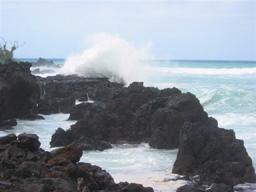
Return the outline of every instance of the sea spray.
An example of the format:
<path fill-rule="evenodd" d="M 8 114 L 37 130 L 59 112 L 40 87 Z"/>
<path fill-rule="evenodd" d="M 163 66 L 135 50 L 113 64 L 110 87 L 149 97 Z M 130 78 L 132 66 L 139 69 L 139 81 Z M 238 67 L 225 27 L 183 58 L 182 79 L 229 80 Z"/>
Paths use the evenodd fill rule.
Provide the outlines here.
<path fill-rule="evenodd" d="M 128 84 L 134 81 L 140 81 L 145 80 L 142 70 L 143 62 L 145 60 L 150 59 L 148 52 L 150 47 L 150 43 L 142 48 L 137 48 L 131 43 L 117 36 L 112 36 L 102 33 L 98 34 L 92 35 L 89 39 L 92 44 L 91 48 L 87 49 L 81 54 L 74 54 L 69 56 L 60 71 L 61 73 L 66 75 L 71 74 L 76 74 L 80 76 L 89 77 L 104 77 L 108 78 L 112 81 L 123 81 Z"/>

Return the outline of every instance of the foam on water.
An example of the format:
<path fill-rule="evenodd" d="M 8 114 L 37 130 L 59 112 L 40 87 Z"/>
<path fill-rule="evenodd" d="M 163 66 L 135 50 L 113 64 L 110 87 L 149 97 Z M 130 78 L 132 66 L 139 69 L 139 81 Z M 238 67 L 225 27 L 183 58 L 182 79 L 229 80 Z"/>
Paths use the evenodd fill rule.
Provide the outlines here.
<path fill-rule="evenodd" d="M 47 67 L 40 66 L 42 67 L 31 67 L 32 74 L 42 76 L 40 77 L 54 76 L 61 73 L 59 71 L 60 69 L 61 68 Z M 37 69 L 40 69 L 40 73 L 39 74 L 35 73 L 32 72 Z"/>
<path fill-rule="evenodd" d="M 177 150 L 163 150 L 151 149 L 147 143 L 136 145 L 127 144 L 119 145 L 113 145 L 113 148 L 102 152 L 98 151 L 84 151 L 80 161 L 89 163 L 100 166 L 111 174 L 116 182 L 126 181 L 131 182 L 140 183 L 146 186 L 150 186 L 154 187 L 155 191 L 162 192 L 167 192 L 176 191 L 176 188 L 186 183 L 185 181 L 170 181 L 170 179 L 175 178 L 177 175 L 171 173 L 172 166 L 176 158 Z M 43 115 L 45 120 L 30 121 L 26 120 L 18 120 L 18 125 L 12 130 L 4 131 L 0 131 L 0 137 L 9 133 L 21 134 L 19 133 L 34 133 L 38 135 L 41 143 L 41 148 L 50 151 L 52 150 L 49 144 L 52 135 L 59 126 L 65 130 L 69 128 L 71 124 L 75 124 L 75 121 L 67 121 L 69 114 L 55 114 L 53 115 Z"/>
<path fill-rule="evenodd" d="M 5 134 L 12 133 L 18 134 L 23 133 L 33 133 L 38 135 L 41 143 L 41 148 L 42 148 L 46 150 L 50 150 L 50 146 L 49 143 L 51 139 L 52 134 L 54 134 L 54 133 L 59 126 L 65 130 L 71 127 L 70 126 L 70 125 L 75 123 L 75 121 L 67 121 L 69 114 L 54 114 L 52 115 L 44 115 L 42 116 L 46 119 L 44 120 L 38 120 L 34 121 L 22 120 L 17 119 L 17 121 L 18 125 L 13 127 L 15 129 L 4 131 L 0 131 L 0 136 L 7 135 Z"/>
<path fill-rule="evenodd" d="M 253 165 L 255 169 L 256 167 L 256 155 L 255 151 L 256 147 L 255 136 L 256 118 L 255 114 L 247 113 L 249 114 L 237 113 L 227 113 L 223 114 L 212 114 L 212 116 L 216 118 L 218 120 L 219 126 L 228 129 L 233 129 L 235 132 L 237 138 L 243 140 L 245 146 L 248 153 L 252 159 Z"/>
<path fill-rule="evenodd" d="M 91 162 L 93 159 L 93 164 L 99 165 L 107 170 L 114 178 L 116 182 L 126 181 L 131 182 L 140 183 L 146 186 L 150 186 L 154 187 L 155 191 L 163 192 L 172 191 L 176 191 L 176 188 L 181 185 L 186 183 L 186 181 L 173 181 L 169 180 L 178 176 L 171 173 L 172 166 L 176 158 L 177 150 L 158 150 L 149 148 L 148 144 L 133 145 L 129 144 L 124 144 L 122 145 L 114 145 L 113 149 L 109 149 L 102 152 L 93 152 L 91 151 L 85 152 L 81 160 L 87 162 Z"/>
<path fill-rule="evenodd" d="M 256 184 L 246 183 L 244 184 L 240 184 L 234 187 L 234 191 L 238 191 L 236 192 L 240 191 L 251 192 L 256 192 Z"/>
<path fill-rule="evenodd" d="M 173 66 L 167 69 L 162 67 L 163 66 L 154 67 L 151 73 L 155 75 L 154 80 L 154 85 L 161 88 L 170 87 L 176 87 L 180 89 L 184 92 L 190 92 L 196 95 L 199 99 L 205 110 L 209 115 L 217 119 L 220 127 L 234 130 L 237 138 L 243 140 L 248 153 L 252 159 L 253 165 L 256 168 L 256 155 L 255 151 L 256 147 L 255 133 L 256 121 L 256 112 L 255 108 L 256 104 L 256 81 L 255 68 L 256 62 L 250 62 L 246 63 L 240 62 L 233 63 L 229 61 L 227 69 L 225 62 L 222 62 L 220 67 L 216 71 L 216 66 L 219 66 L 219 63 L 211 63 L 211 67 L 207 66 L 207 63 L 197 63 L 191 61 L 191 67 L 187 68 L 187 63 L 183 64 L 182 62 L 176 63 L 174 68 Z M 161 77 L 154 74 L 154 71 L 162 71 L 164 70 L 167 72 L 161 72 Z M 256 191 L 255 188 L 251 189 L 245 187 L 245 191 Z M 199 65 L 205 65 L 205 68 L 198 68 Z"/>
<path fill-rule="evenodd" d="M 201 74 L 206 75 L 235 75 L 254 74 L 255 76 L 256 72 L 256 67 L 250 68 L 186 68 L 160 67 L 147 67 L 144 69 L 150 72 L 160 73 L 177 74 L 190 74 L 199 75 Z"/>

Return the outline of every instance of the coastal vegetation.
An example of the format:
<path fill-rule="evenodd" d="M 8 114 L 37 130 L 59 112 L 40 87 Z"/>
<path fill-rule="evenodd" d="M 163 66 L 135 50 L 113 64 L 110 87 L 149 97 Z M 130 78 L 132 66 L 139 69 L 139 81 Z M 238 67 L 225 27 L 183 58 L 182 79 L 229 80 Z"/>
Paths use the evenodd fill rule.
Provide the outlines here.
<path fill-rule="evenodd" d="M 0 63 L 3 63 L 4 64 L 7 59 L 13 59 L 14 57 L 14 51 L 18 48 L 24 45 L 25 43 L 24 41 L 21 45 L 18 41 L 15 41 L 11 42 L 5 39 L 0 37 Z M 7 48 L 8 44 L 12 45 L 10 49 Z"/>

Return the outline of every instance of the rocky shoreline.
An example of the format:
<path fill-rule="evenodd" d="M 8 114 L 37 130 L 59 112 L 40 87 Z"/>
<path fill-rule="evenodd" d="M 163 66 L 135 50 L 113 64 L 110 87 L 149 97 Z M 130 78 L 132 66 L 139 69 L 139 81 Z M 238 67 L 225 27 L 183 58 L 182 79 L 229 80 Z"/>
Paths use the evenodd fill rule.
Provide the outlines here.
<path fill-rule="evenodd" d="M 26 191 L 55 192 L 59 191 L 68 192 L 100 192 L 98 191 L 114 192 L 118 191 L 123 192 L 133 192 L 137 191 L 144 192 L 153 192 L 153 189 L 149 187 L 144 187 L 140 184 L 128 183 L 127 182 L 115 183 L 111 175 L 97 166 L 86 163 L 79 162 L 80 158 L 82 155 L 82 149 L 75 145 L 71 145 L 48 152 L 40 148 L 39 136 L 32 134 L 21 134 L 17 136 L 14 134 L 10 134 L 0 138 L 0 152 L 1 150 L 0 159 L 1 163 L 0 168 L 0 190 L 6 192 L 22 192 Z"/>
<path fill-rule="evenodd" d="M 236 139 L 234 131 L 219 128 L 217 120 L 208 116 L 197 98 L 192 93 L 182 93 L 178 88 L 169 88 L 161 90 L 151 87 L 145 87 L 142 82 L 135 82 L 126 87 L 122 84 L 109 82 L 107 78 L 86 78 L 75 76 L 65 76 L 59 75 L 45 78 L 32 76 L 30 70 L 31 63 L 17 63 L 10 61 L 4 65 L 0 64 L 0 129 L 3 130 L 15 125 L 13 118 L 19 118 L 35 120 L 42 117 L 37 114 L 70 113 L 69 120 L 78 120 L 71 128 L 65 131 L 61 128 L 57 129 L 51 140 L 51 147 L 67 146 L 61 149 L 65 149 L 71 145 L 75 150 L 102 150 L 110 148 L 111 144 L 148 142 L 151 148 L 164 149 L 173 149 L 178 148 L 178 155 L 173 167 L 173 173 L 185 175 L 188 180 L 192 180 L 194 184 L 181 187 L 176 191 L 233 191 L 234 185 L 247 182 L 252 183 L 256 182 L 255 174 L 251 159 L 247 153 L 242 140 Z M 21 144 L 23 136 L 9 135 L 0 139 L 2 169 L 8 171 L 9 177 L 4 176 L 4 171 L 1 172 L 0 182 L 4 182 L 0 186 L 9 187 L 23 187 L 27 186 L 14 183 L 9 173 L 18 171 L 25 164 L 23 156 L 27 158 L 28 147 L 33 144 Z M 71 176 L 64 171 L 55 177 L 62 178 L 62 173 L 67 179 L 67 185 L 75 186 L 76 190 L 83 191 L 85 186 L 90 191 L 121 191 L 122 187 L 135 186 L 122 191 L 154 191 L 150 188 L 146 188 L 133 184 L 116 184 L 111 181 L 111 187 L 106 184 L 107 188 L 101 189 L 88 188 L 88 183 L 78 187 L 79 183 L 85 183 L 83 178 L 81 181 L 79 176 Z M 49 159 L 42 159 L 45 153 L 52 154 L 36 147 L 36 166 L 44 169 L 49 167 Z M 29 178 L 18 178 L 18 183 L 25 183 L 32 179 L 36 184 L 35 189 L 39 190 L 46 175 L 38 176 L 36 182 L 30 174 Z M 66 157 L 59 161 L 61 165 L 57 171 L 62 171 L 68 169 L 67 167 L 78 166 L 80 157 L 74 162 L 65 160 Z M 95 103 L 83 103 L 75 106 L 76 100 L 85 101 L 93 99 Z M 22 160 L 16 161 L 16 152 L 22 154 Z M 38 140 L 38 136 L 25 134 L 26 138 L 30 136 Z M 15 154 L 6 157 L 12 150 Z M 3 162 L 8 162 L 12 165 L 7 164 L 5 168 Z M 58 163 L 50 166 L 60 166 Z M 62 184 L 56 183 L 56 187 Z M 51 179 L 50 183 L 56 182 Z M 30 163 L 34 160 L 28 159 Z"/>

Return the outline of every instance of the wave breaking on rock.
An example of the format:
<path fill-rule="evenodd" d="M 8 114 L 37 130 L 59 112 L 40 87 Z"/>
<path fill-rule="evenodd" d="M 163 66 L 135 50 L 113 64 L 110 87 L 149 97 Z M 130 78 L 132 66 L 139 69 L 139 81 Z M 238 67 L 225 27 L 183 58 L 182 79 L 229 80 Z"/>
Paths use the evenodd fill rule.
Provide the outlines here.
<path fill-rule="evenodd" d="M 143 66 L 143 61 L 149 59 L 149 55 L 148 52 L 150 47 L 150 43 L 146 46 L 140 48 L 136 47 L 131 43 L 117 36 L 112 36 L 102 33 L 93 35 L 88 38 L 92 45 L 89 49 L 86 49 L 83 53 L 79 54 L 73 54 L 68 57 L 64 65 L 61 69 L 61 73 L 66 75 L 75 74 L 86 77 L 102 78 L 102 77 L 111 79 L 109 81 L 130 83 L 135 80 L 143 80 L 143 74 L 141 70 L 142 64 Z"/>

